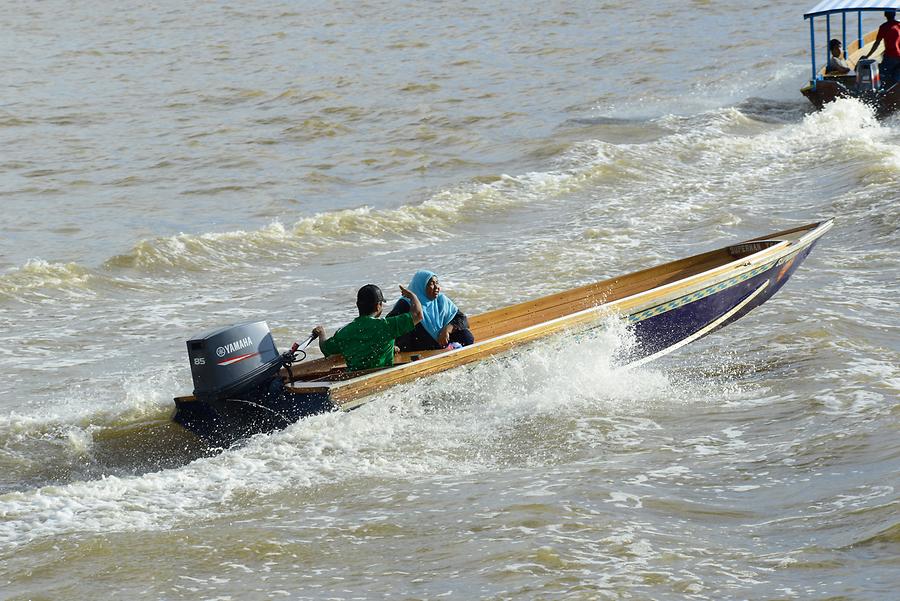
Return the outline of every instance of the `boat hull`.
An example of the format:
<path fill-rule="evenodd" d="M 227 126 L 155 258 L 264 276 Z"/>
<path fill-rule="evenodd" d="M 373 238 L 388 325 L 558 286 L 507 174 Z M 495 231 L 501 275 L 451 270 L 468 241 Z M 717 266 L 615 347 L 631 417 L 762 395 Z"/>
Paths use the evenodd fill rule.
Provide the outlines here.
<path fill-rule="evenodd" d="M 172 420 L 205 440 L 217 445 L 227 446 L 237 441 L 259 433 L 265 433 L 281 429 L 305 417 L 334 410 L 336 406 L 332 404 L 326 389 L 298 394 L 282 393 L 258 402 L 241 399 L 226 399 L 210 401 L 202 401 L 189 397 L 175 399 L 176 410 Z"/>
<path fill-rule="evenodd" d="M 881 90 L 874 92 L 858 92 L 838 79 L 817 80 L 815 86 L 806 86 L 800 91 L 819 111 L 828 103 L 833 102 L 839 98 L 852 98 L 874 107 L 877 118 L 882 119 L 896 112 L 900 107 L 900 84 L 897 84 L 886 90 Z"/>
<path fill-rule="evenodd" d="M 771 298 L 787 281 L 808 255 L 816 241 L 793 254 L 773 261 L 732 279 L 691 293 L 653 308 L 629 316 L 637 343 L 637 349 L 630 357 L 634 363 L 643 363 L 662 356 L 682 346 L 685 341 L 691 342 L 709 334 L 739 319 Z"/>

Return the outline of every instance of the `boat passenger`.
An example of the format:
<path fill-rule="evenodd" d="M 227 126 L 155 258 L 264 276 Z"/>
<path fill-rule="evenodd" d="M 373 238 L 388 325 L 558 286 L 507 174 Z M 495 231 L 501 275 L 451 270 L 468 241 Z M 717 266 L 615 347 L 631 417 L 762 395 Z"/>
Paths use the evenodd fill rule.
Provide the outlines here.
<path fill-rule="evenodd" d="M 396 343 L 402 351 L 425 350 L 437 350 L 451 346 L 456 347 L 472 345 L 475 339 L 469 328 L 467 317 L 442 291 L 437 275 L 433 272 L 426 270 L 419 270 L 412 278 L 408 288 L 422 301 L 423 320 L 409 333 L 397 338 Z M 406 298 L 400 298 L 389 314 L 389 318 L 409 312 L 411 308 Z"/>
<path fill-rule="evenodd" d="M 895 20 L 896 11 L 884 11 L 886 21 L 879 27 L 875 41 L 867 54 L 859 60 L 868 59 L 878 48 L 880 43 L 884 42 L 885 48 L 879 70 L 880 75 L 885 87 L 889 87 L 900 79 L 900 22 Z"/>
<path fill-rule="evenodd" d="M 843 57 L 842 42 L 838 39 L 832 39 L 829 43 L 829 50 L 830 54 L 827 67 L 826 73 L 832 75 L 841 75 L 849 73 L 852 70 L 847 62 Z"/>
<path fill-rule="evenodd" d="M 348 367 L 352 371 L 392 366 L 395 352 L 395 339 L 412 331 L 423 319 L 422 306 L 416 295 L 401 285 L 399 290 L 411 307 L 409 312 L 394 317 L 380 318 L 384 308 L 384 297 L 379 287 L 373 284 L 367 284 L 357 291 L 357 307 L 360 315 L 350 323 L 336 331 L 329 339 L 323 326 L 318 324 L 311 333 L 319 338 L 319 346 L 325 357 L 336 354 L 342 354 Z"/>

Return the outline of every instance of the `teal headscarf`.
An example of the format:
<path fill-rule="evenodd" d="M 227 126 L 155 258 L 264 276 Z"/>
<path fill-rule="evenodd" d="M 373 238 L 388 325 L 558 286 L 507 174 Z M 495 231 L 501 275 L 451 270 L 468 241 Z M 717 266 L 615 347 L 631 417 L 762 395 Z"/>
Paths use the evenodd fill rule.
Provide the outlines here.
<path fill-rule="evenodd" d="M 419 270 L 413 277 L 408 287 L 418 298 L 423 308 L 423 318 L 422 325 L 436 341 L 441 331 L 458 313 L 458 307 L 443 293 L 438 294 L 433 300 L 428 298 L 425 291 L 427 285 L 432 278 L 436 277 L 436 273 L 426 270 Z"/>

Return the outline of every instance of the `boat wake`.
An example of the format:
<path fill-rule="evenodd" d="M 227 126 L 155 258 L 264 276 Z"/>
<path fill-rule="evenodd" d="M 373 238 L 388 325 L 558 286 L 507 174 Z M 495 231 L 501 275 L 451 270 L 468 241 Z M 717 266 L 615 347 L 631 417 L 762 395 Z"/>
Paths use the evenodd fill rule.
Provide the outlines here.
<path fill-rule="evenodd" d="M 811 112 L 811 108 L 805 100 L 779 100 L 755 97 L 751 97 L 737 104 L 735 108 L 748 117 L 761 122 L 776 124 L 799 123 L 803 118 Z"/>
<path fill-rule="evenodd" d="M 170 529 L 230 512 L 237 517 L 254 506 L 259 498 L 323 486 L 356 487 L 363 481 L 433 477 L 490 471 L 518 465 L 549 464 L 574 460 L 587 448 L 602 447 L 608 437 L 637 437 L 643 429 L 654 427 L 653 414 L 674 403 L 705 402 L 696 385 L 673 384 L 663 373 L 645 369 L 622 371 L 615 368 L 616 356 L 630 344 L 626 330 L 616 326 L 529 347 L 516 353 L 428 378 L 381 393 L 376 400 L 351 413 L 334 412 L 311 417 L 270 435 L 258 435 L 213 457 L 158 417 L 123 424 L 124 417 L 96 424 L 5 423 L 1 433 L 4 462 L 33 487 L 0 493 L 0 544 L 9 548 L 63 533 Z M 14 464 L 26 457 L 46 457 L 43 466 Z M 39 453 L 28 445 L 44 445 Z"/>
<path fill-rule="evenodd" d="M 75 399 L 36 415 L 7 414 L 0 419 L 0 496 L 4 493 L 102 478 L 112 475 L 127 477 L 182 465 L 214 451 L 171 421 L 171 409 L 168 402 L 162 405 L 156 395 L 146 395 L 139 405 L 132 399 L 118 405 L 118 411 L 106 407 L 117 406 L 112 403 L 104 403 L 104 409 L 97 410 L 97 404 Z M 73 409 L 87 406 L 86 410 Z"/>
<path fill-rule="evenodd" d="M 111 476 L 128 477 L 180 466 L 213 451 L 171 422 L 169 415 L 170 411 L 164 411 L 155 420 L 129 421 L 124 417 L 110 421 L 98 419 L 83 423 L 35 423 L 31 420 L 11 416 L 0 425 L 0 451 L 3 476 L 0 480 L 0 494 L 51 486 L 64 486 L 73 482 L 96 480 Z"/>

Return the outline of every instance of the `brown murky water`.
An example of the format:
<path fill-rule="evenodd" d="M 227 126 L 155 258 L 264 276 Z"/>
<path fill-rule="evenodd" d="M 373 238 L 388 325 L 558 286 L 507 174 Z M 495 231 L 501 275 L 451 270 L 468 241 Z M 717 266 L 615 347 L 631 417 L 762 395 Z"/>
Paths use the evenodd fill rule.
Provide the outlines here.
<path fill-rule="evenodd" d="M 899 580 L 897 405 L 900 387 L 898 121 L 875 122 L 865 107 L 847 101 L 812 115 L 798 91 L 808 74 L 804 7 L 726 3 L 278 2 L 249 1 L 237 5 L 174 3 L 75 6 L 59 2 L 6 6 L 0 138 L 0 599 L 310 599 L 894 599 Z M 332 328 L 352 318 L 354 289 L 371 280 L 390 290 L 424 265 L 440 273 L 447 293 L 468 313 L 480 311 L 832 215 L 837 224 L 782 292 L 743 321 L 642 370 L 617 372 L 608 359 L 627 334 L 614 327 L 594 337 L 560 337 L 511 356 L 391 390 L 355 413 L 320 416 L 213 454 L 170 422 L 171 398 L 192 389 L 183 340 L 219 325 L 267 318 L 281 347 L 321 322 Z"/>

